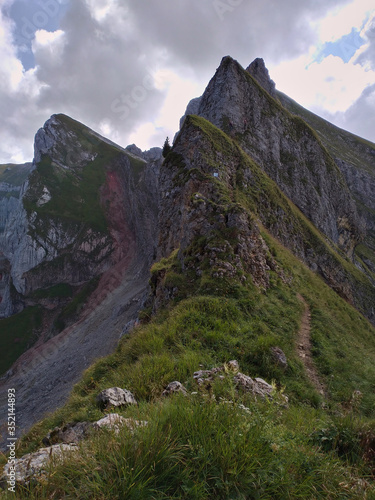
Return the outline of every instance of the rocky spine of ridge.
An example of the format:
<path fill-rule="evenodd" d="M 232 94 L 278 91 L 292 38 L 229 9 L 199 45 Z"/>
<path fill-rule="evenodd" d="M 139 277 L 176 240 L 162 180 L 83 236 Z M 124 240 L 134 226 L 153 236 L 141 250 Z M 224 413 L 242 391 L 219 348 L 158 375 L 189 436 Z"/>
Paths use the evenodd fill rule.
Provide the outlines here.
<path fill-rule="evenodd" d="M 345 181 L 334 161 L 311 128 L 303 120 L 292 116 L 274 97 L 274 86 L 263 63 L 257 60 L 245 70 L 233 58 L 225 57 L 207 87 L 199 102 L 198 115 L 203 117 L 237 140 L 245 152 L 249 154 L 320 231 L 336 244 L 351 258 L 355 246 L 362 238 L 357 211 Z"/>
<path fill-rule="evenodd" d="M 279 271 L 269 251 L 251 214 L 236 203 L 233 189 L 235 185 L 238 166 L 238 157 L 235 147 L 226 153 L 212 137 L 201 128 L 201 124 L 191 117 L 187 117 L 171 153 L 166 158 L 161 168 L 159 184 L 160 196 L 158 258 L 167 257 L 178 248 L 178 258 L 184 270 L 191 271 L 199 278 L 208 264 L 211 278 L 225 278 L 246 281 L 246 275 L 250 274 L 253 282 L 263 290 L 269 286 L 269 273 L 270 269 Z M 174 291 L 166 289 L 163 284 L 164 274 L 154 276 L 154 311 L 167 302 Z M 223 149 L 227 147 L 227 138 L 223 137 Z"/>

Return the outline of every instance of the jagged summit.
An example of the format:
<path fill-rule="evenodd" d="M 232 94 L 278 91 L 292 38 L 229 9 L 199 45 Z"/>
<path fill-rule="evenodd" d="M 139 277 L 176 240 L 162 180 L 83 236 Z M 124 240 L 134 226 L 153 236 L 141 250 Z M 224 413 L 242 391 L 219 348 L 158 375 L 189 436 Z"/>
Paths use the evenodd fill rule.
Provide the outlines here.
<path fill-rule="evenodd" d="M 220 65 L 200 99 L 197 114 L 205 118 L 237 141 L 241 146 L 278 185 L 312 222 L 329 238 L 343 249 L 348 255 L 352 254 L 355 246 L 361 238 L 357 211 L 344 179 L 337 166 L 310 127 L 304 122 L 294 117 L 275 99 L 233 58 L 226 56 L 222 60 Z M 264 81 L 268 73 L 262 60 L 258 59 L 248 68 Z"/>
<path fill-rule="evenodd" d="M 266 68 L 264 60 L 261 58 L 256 58 L 246 69 L 258 82 L 273 98 L 276 98 L 276 91 L 275 82 L 270 78 L 268 69 Z"/>

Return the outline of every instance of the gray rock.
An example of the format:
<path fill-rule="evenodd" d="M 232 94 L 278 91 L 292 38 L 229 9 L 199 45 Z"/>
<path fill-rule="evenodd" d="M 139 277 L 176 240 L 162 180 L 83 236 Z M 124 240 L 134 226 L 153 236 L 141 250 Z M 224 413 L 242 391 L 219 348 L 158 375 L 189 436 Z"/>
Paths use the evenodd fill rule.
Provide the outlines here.
<path fill-rule="evenodd" d="M 261 378 L 257 378 L 253 379 L 249 376 L 245 375 L 241 373 L 239 373 L 234 377 L 234 381 L 237 386 L 246 392 L 249 392 L 255 395 L 263 398 L 270 397 L 273 391 L 273 387 Z"/>
<path fill-rule="evenodd" d="M 181 117 L 180 122 L 180 130 L 182 127 L 184 122 L 187 115 L 194 114 L 198 114 L 198 112 L 201 100 L 201 97 L 191 99 L 188 104 L 184 115 Z"/>
<path fill-rule="evenodd" d="M 97 397 L 97 402 L 102 406 L 108 408 L 112 406 L 119 407 L 119 406 L 136 405 L 137 401 L 132 393 L 126 389 L 122 389 L 117 387 L 113 387 L 105 390 L 100 393 Z"/>
<path fill-rule="evenodd" d="M 178 381 L 174 381 L 170 383 L 169 383 L 165 390 L 163 391 L 162 396 L 169 396 L 176 393 L 180 393 L 180 392 L 185 395 L 187 395 L 187 391 L 185 387 Z"/>
<path fill-rule="evenodd" d="M 130 418 L 125 418 L 115 413 L 112 413 L 101 419 L 93 424 L 93 429 L 104 429 L 113 430 L 116 434 L 119 433 L 122 426 L 126 426 L 129 430 L 133 431 L 139 427 L 144 427 L 148 425 L 148 421 L 141 421 Z"/>
<path fill-rule="evenodd" d="M 89 430 L 92 424 L 88 422 L 80 422 L 68 424 L 62 427 L 57 427 L 47 434 L 47 435 L 42 441 L 44 445 L 49 446 L 59 443 L 72 444 L 72 443 L 76 444 L 82 440 L 87 437 L 88 430 Z"/>
<path fill-rule="evenodd" d="M 245 391 L 264 398 L 272 398 L 271 394 L 275 390 L 272 386 L 259 377 L 254 379 L 249 376 L 239 372 L 239 365 L 236 360 L 232 360 L 222 366 L 213 368 L 212 370 L 200 370 L 195 372 L 193 376 L 199 386 L 211 387 L 211 382 L 218 378 L 223 379 L 227 376 L 233 376 L 233 380 L 237 387 Z"/>
<path fill-rule="evenodd" d="M 271 352 L 272 354 L 274 359 L 279 366 L 284 369 L 287 369 L 288 365 L 287 359 L 285 353 L 278 347 L 273 347 L 271 348 Z"/>
<path fill-rule="evenodd" d="M 158 161 L 162 159 L 162 148 L 158 147 L 153 147 L 143 152 L 143 157 L 146 161 L 151 162 L 153 162 Z"/>
<path fill-rule="evenodd" d="M 276 98 L 276 90 L 274 81 L 270 78 L 268 70 L 265 65 L 263 58 L 256 58 L 246 69 L 258 82 L 272 97 Z"/>
<path fill-rule="evenodd" d="M 239 364 L 237 360 L 231 360 L 225 365 L 226 369 L 232 372 L 237 373 L 239 370 Z"/>
<path fill-rule="evenodd" d="M 79 448 L 75 445 L 61 444 L 57 444 L 50 447 L 42 448 L 36 452 L 27 454 L 18 459 L 15 459 L 14 464 L 8 462 L 5 466 L 1 480 L 2 483 L 7 481 L 14 477 L 15 482 L 21 484 L 27 484 L 31 479 L 37 479 L 47 472 L 51 460 L 61 459 L 65 455 L 73 452 L 77 452 Z M 14 475 L 13 477 L 11 467 L 14 467 Z"/>
<path fill-rule="evenodd" d="M 143 153 L 141 149 L 134 144 L 130 144 L 132 145 L 129 145 L 125 148 L 127 152 L 129 152 L 134 155 L 138 156 L 141 158 L 143 158 Z"/>

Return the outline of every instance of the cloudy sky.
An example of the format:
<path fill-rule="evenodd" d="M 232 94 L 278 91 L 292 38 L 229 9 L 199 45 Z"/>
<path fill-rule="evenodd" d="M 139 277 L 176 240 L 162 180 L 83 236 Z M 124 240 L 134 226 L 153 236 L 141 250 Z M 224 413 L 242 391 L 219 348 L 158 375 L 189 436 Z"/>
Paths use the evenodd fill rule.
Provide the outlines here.
<path fill-rule="evenodd" d="M 229 54 L 246 67 L 255 57 L 263 57 L 278 88 L 306 107 L 344 128 L 375 142 L 375 0 L 225 0 L 0 0 L 0 163 L 31 161 L 33 154 L 33 138 L 38 128 L 54 113 L 66 113 L 123 146 L 134 142 L 143 149 L 162 144 L 166 136 L 173 137 L 188 100 L 201 94 L 224 56 Z"/>

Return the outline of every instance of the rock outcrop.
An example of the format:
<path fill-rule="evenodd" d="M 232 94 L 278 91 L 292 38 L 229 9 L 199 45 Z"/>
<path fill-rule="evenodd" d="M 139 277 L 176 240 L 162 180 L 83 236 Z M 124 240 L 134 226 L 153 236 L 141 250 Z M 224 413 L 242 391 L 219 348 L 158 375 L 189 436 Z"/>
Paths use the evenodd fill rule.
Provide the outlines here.
<path fill-rule="evenodd" d="M 100 405 L 106 408 L 133 405 L 137 405 L 137 401 L 132 393 L 126 389 L 122 389 L 117 387 L 113 387 L 105 390 L 100 393 L 97 397 L 97 401 Z"/>
<path fill-rule="evenodd" d="M 275 82 L 270 78 L 268 70 L 265 65 L 263 58 L 256 58 L 246 69 L 250 75 L 252 75 L 257 81 L 271 96 L 271 97 L 276 98 L 276 89 Z"/>
<path fill-rule="evenodd" d="M 278 185 L 282 190 L 314 224 L 314 225 L 351 257 L 355 246 L 361 238 L 358 215 L 345 181 L 333 159 L 322 145 L 316 135 L 305 122 L 293 116 L 275 99 L 274 87 L 262 60 L 257 59 L 245 71 L 233 58 L 225 57 L 207 87 L 199 102 L 198 115 L 207 119 L 237 141 L 243 149 Z"/>
<path fill-rule="evenodd" d="M 13 301 L 10 293 L 12 280 L 11 275 L 11 265 L 10 260 L 12 256 L 8 249 L 9 243 L 9 235 L 15 227 L 18 213 L 22 208 L 22 197 L 25 191 L 27 184 L 27 180 L 33 168 L 32 163 L 27 163 L 22 165 L 0 165 L 0 318 L 5 318 L 17 311 L 16 306 Z"/>

